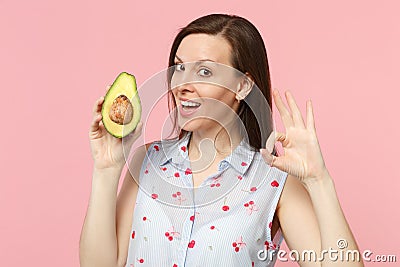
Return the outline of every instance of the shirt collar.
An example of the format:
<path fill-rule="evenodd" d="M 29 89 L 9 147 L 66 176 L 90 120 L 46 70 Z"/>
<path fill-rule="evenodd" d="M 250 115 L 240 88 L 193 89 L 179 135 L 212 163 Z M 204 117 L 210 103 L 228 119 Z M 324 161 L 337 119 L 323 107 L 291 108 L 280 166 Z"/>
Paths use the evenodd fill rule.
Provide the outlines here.
<path fill-rule="evenodd" d="M 255 152 L 246 139 L 247 138 L 243 138 L 239 144 L 230 155 L 229 155 L 219 163 L 219 171 L 221 171 L 227 167 L 227 163 L 231 166 L 243 176 L 247 170 L 252 163 Z M 185 160 L 189 161 L 188 154 L 187 146 L 192 132 L 188 132 L 182 139 L 177 142 L 168 142 L 163 145 L 163 151 L 165 151 L 165 158 L 160 162 L 160 166 L 164 166 L 167 162 L 171 161 L 175 164 L 183 164 Z"/>
<path fill-rule="evenodd" d="M 186 159 L 188 159 L 188 156 L 187 145 L 190 138 L 191 132 L 189 132 L 183 136 L 182 139 L 178 140 L 178 137 L 174 139 L 170 140 L 164 140 L 162 147 L 165 154 L 165 158 L 160 162 L 160 166 L 164 166 L 167 162 L 171 161 L 176 164 L 181 164 Z"/>

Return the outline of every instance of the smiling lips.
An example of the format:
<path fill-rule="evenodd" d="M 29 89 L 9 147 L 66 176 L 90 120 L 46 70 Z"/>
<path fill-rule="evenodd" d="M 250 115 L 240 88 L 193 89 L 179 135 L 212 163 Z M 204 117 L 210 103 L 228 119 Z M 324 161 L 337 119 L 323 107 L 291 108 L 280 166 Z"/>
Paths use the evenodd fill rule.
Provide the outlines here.
<path fill-rule="evenodd" d="M 197 111 L 201 105 L 200 103 L 192 101 L 188 99 L 181 98 L 180 100 L 181 100 L 179 107 L 179 111 L 180 113 L 183 117 L 187 117 L 191 115 Z"/>

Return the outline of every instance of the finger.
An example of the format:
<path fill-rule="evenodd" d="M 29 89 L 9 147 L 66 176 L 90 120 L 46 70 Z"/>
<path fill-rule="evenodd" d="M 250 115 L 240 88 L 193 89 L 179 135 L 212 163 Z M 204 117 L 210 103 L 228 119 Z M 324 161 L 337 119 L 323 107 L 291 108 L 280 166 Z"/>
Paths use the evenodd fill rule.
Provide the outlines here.
<path fill-rule="evenodd" d="M 270 153 L 272 153 L 276 140 L 275 135 L 276 135 L 276 131 L 272 131 L 267 140 L 265 145 L 265 149 Z"/>
<path fill-rule="evenodd" d="M 260 149 L 260 152 L 266 163 L 270 165 L 270 167 L 277 167 L 277 168 L 282 170 L 285 171 L 284 166 L 284 160 L 283 156 L 278 156 L 278 157 L 272 154 L 267 153 L 265 149 Z"/>
<path fill-rule="evenodd" d="M 104 100 L 104 96 L 100 96 L 102 97 L 98 98 L 93 108 L 93 116 L 97 116 L 101 110 L 102 105 Z"/>
<path fill-rule="evenodd" d="M 288 140 L 285 133 L 277 132 L 275 132 L 275 142 L 281 142 L 283 147 L 286 147 L 287 146 L 289 141 Z"/>
<path fill-rule="evenodd" d="M 270 165 L 272 166 L 270 167 L 275 167 L 283 171 L 288 172 L 287 168 L 286 167 L 285 160 L 283 156 L 277 156 L 279 157 L 273 156 L 271 157 L 273 157 L 272 161 Z"/>
<path fill-rule="evenodd" d="M 283 157 L 278 157 L 274 155 L 267 153 L 265 149 L 260 149 L 260 152 L 262 156 L 266 162 L 266 163 L 270 165 L 270 167 L 276 167 L 282 170 L 284 170 L 283 167 L 284 166 L 283 163 L 284 162 L 282 158 Z"/>
<path fill-rule="evenodd" d="M 100 122 L 102 118 L 101 114 L 99 114 L 93 118 L 92 123 L 90 129 L 91 132 L 95 132 L 98 131 L 99 127 L 99 122 Z"/>
<path fill-rule="evenodd" d="M 292 116 L 294 124 L 296 127 L 300 127 L 305 128 L 304 119 L 303 121 L 302 115 L 296 102 L 291 92 L 290 91 L 286 91 L 285 95 L 290 109 L 292 113 Z"/>
<path fill-rule="evenodd" d="M 274 131 L 272 131 L 266 142 L 266 150 L 270 153 L 272 153 L 273 150 L 276 142 L 286 143 L 284 144 L 285 146 L 287 141 L 286 137 L 286 134 L 280 132 Z"/>
<path fill-rule="evenodd" d="M 307 129 L 316 131 L 315 130 L 315 125 L 313 109 L 311 99 L 307 101 Z"/>
<path fill-rule="evenodd" d="M 260 152 L 265 161 L 271 166 L 273 166 L 273 164 L 276 159 L 273 158 L 275 157 L 272 153 L 276 142 L 282 142 L 283 147 L 287 146 L 288 141 L 286 138 L 286 134 L 280 132 L 274 131 L 272 131 L 266 142 L 266 147 L 265 149 L 261 148 Z"/>
<path fill-rule="evenodd" d="M 143 123 L 140 121 L 133 132 L 132 132 L 126 136 L 125 135 L 125 139 L 124 139 L 126 143 L 125 144 L 128 148 L 129 149 L 141 134 L 142 133 L 142 129 Z"/>
<path fill-rule="evenodd" d="M 282 119 L 285 128 L 289 128 L 289 127 L 293 126 L 293 120 L 291 115 L 285 106 L 277 89 L 274 89 L 273 93 L 274 101 Z"/>

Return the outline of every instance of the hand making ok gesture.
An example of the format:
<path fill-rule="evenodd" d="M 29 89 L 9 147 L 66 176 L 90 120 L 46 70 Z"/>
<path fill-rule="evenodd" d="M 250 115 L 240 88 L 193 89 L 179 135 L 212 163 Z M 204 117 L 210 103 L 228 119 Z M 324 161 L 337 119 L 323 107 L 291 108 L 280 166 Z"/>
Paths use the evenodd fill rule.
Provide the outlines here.
<path fill-rule="evenodd" d="M 266 149 L 261 149 L 260 151 L 265 160 L 268 164 L 299 178 L 301 182 L 306 183 L 310 182 L 316 179 L 320 179 L 327 171 L 316 134 L 313 111 L 311 100 L 307 100 L 306 117 L 306 124 L 292 94 L 287 90 L 285 94 L 290 111 L 286 107 L 277 89 L 273 90 L 273 98 L 285 128 L 286 133 L 273 132 L 267 142 L 274 141 L 278 141 L 282 143 L 284 154 L 277 157 L 273 155 Z"/>

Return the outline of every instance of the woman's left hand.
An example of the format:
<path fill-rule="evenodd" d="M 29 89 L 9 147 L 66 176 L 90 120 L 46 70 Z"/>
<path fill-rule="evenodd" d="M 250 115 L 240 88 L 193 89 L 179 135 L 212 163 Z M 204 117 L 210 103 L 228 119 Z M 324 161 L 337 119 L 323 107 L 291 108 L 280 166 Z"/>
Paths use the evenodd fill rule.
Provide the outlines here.
<path fill-rule="evenodd" d="M 271 141 L 278 141 L 282 143 L 284 154 L 277 157 L 273 155 L 267 149 L 260 149 L 261 154 L 268 164 L 299 178 L 301 182 L 305 183 L 321 179 L 327 171 L 316 134 L 313 111 L 311 100 L 308 100 L 306 104 L 307 105 L 306 124 L 305 124 L 301 113 L 291 93 L 286 90 L 286 97 L 291 113 L 285 106 L 278 91 L 275 89 L 273 92 L 274 101 L 279 112 L 285 128 L 286 133 L 273 132 L 267 142 L 267 144 Z"/>

